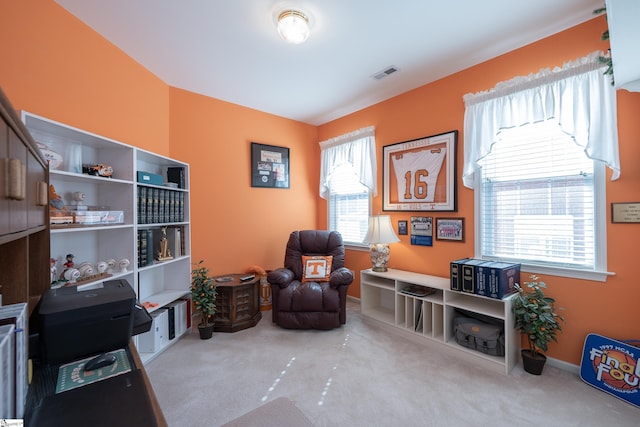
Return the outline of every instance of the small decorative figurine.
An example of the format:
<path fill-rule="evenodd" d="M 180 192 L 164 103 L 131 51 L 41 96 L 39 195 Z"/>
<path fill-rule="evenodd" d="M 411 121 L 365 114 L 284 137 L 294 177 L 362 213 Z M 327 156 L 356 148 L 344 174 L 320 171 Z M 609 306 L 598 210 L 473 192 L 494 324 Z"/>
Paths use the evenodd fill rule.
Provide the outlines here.
<path fill-rule="evenodd" d="M 128 272 L 128 268 L 130 264 L 130 261 L 127 259 L 121 259 L 118 263 L 118 265 L 120 269 L 121 272 Z"/>
<path fill-rule="evenodd" d="M 114 259 L 108 259 L 106 260 L 107 266 L 107 273 L 111 274 L 114 272 L 116 265 L 116 260 Z"/>
<path fill-rule="evenodd" d="M 173 257 L 168 247 L 167 232 L 166 227 L 162 227 L 162 236 L 160 240 L 160 248 L 158 252 L 158 257 L 156 258 L 160 261 L 168 260 L 173 259 Z"/>
<path fill-rule="evenodd" d="M 76 206 L 78 210 L 85 210 L 87 209 L 83 205 L 84 200 L 86 199 L 86 194 L 83 192 L 77 191 L 73 193 L 73 198 L 76 203 Z M 81 209 L 84 207 L 85 209 Z"/>
<path fill-rule="evenodd" d="M 70 268 L 64 271 L 64 278 L 70 283 L 74 283 L 80 278 L 81 274 L 78 269 L 72 268 Z"/>
<path fill-rule="evenodd" d="M 85 262 L 80 265 L 78 269 L 82 278 L 90 276 L 94 274 L 94 268 L 91 263 L 87 262 Z"/>
<path fill-rule="evenodd" d="M 103 164 L 89 165 L 91 164 L 82 164 L 82 172 L 90 175 L 104 177 L 111 178 L 113 173 L 113 169 L 111 166 Z"/>
<path fill-rule="evenodd" d="M 107 271 L 108 265 L 106 261 L 99 261 L 96 265 L 96 269 L 99 274 L 105 273 Z"/>
<path fill-rule="evenodd" d="M 50 258 L 50 280 L 52 284 L 56 282 L 57 280 L 57 269 L 56 264 L 57 262 L 55 258 Z"/>
<path fill-rule="evenodd" d="M 64 202 L 62 196 L 57 193 L 54 185 L 50 184 L 49 189 L 49 196 L 50 210 L 55 211 L 61 211 L 66 210 L 64 206 Z"/>
<path fill-rule="evenodd" d="M 78 270 L 74 268 L 74 255 L 72 254 L 67 254 L 65 263 L 63 265 L 64 269 L 62 271 L 60 275 L 60 280 L 70 280 L 66 278 L 66 274 L 67 270 L 73 269 Z"/>
<path fill-rule="evenodd" d="M 74 255 L 72 254 L 67 254 L 66 257 L 66 262 L 63 264 L 65 268 L 73 268 L 74 266 Z"/>

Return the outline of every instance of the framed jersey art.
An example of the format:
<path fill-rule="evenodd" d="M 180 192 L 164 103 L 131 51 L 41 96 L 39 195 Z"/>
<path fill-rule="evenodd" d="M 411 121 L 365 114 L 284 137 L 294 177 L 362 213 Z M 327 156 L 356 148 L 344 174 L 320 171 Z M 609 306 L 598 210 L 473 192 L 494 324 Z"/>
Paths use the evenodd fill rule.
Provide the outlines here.
<path fill-rule="evenodd" d="M 445 133 L 389 145 L 383 147 L 383 211 L 457 211 L 456 194 L 456 162 L 457 130 Z"/>

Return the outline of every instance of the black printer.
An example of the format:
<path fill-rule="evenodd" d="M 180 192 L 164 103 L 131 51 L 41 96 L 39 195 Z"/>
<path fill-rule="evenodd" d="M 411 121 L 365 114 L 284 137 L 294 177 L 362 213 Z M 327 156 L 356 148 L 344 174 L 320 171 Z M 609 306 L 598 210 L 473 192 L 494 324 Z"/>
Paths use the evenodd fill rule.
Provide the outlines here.
<path fill-rule="evenodd" d="M 86 286 L 71 286 L 48 290 L 41 299 L 39 310 L 41 355 L 45 364 L 59 364 L 101 353 L 123 348 L 128 345 L 134 330 L 134 318 L 138 318 L 137 314 L 141 313 L 143 317 L 148 317 L 148 324 L 141 329 L 137 325 L 136 333 L 150 329 L 151 319 L 145 309 L 137 305 L 135 292 L 126 280 L 112 280 Z"/>

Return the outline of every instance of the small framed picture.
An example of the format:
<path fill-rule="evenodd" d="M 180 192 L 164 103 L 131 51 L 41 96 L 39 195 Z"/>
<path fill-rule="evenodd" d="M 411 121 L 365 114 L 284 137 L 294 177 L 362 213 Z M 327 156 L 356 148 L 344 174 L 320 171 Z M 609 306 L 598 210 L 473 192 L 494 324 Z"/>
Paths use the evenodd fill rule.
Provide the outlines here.
<path fill-rule="evenodd" d="M 433 246 L 433 217 L 411 217 L 411 231 L 410 242 L 412 245 L 429 246 Z"/>
<path fill-rule="evenodd" d="M 464 218 L 436 218 L 436 240 L 448 240 L 455 241 L 464 242 Z"/>
<path fill-rule="evenodd" d="M 408 235 L 408 221 L 406 220 L 399 220 L 398 223 L 398 234 L 401 235 Z"/>
<path fill-rule="evenodd" d="M 289 177 L 290 177 L 289 152 L 289 148 L 256 143 L 252 141 L 251 146 L 251 187 L 276 188 L 282 188 L 286 189 L 290 188 Z"/>

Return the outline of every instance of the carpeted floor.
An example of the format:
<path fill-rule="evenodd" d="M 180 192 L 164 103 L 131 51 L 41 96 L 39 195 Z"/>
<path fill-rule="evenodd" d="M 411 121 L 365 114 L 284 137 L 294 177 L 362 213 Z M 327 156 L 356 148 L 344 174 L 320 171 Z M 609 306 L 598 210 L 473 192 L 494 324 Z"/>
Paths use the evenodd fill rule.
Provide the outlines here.
<path fill-rule="evenodd" d="M 271 324 L 271 312 L 263 312 L 263 318 L 256 327 L 234 333 L 215 333 L 212 340 L 201 341 L 196 331 L 185 337 L 148 364 L 146 368 L 169 426 L 220 426 L 252 413 L 267 414 L 278 398 L 285 398 L 315 426 L 535 426 L 640 426 L 640 409 L 587 385 L 574 373 L 547 366 L 542 376 L 529 375 L 518 365 L 509 376 L 485 369 L 442 349 L 439 344 L 418 342 L 361 316 L 358 302 L 349 301 L 346 326 L 330 331 L 301 331 L 285 330 Z M 258 426 L 259 415 L 249 424 L 235 425 Z"/>
<path fill-rule="evenodd" d="M 248 426 L 261 427 L 313 427 L 313 425 L 295 405 L 295 403 L 284 397 L 279 397 L 225 424 L 221 427 L 244 427 Z"/>

